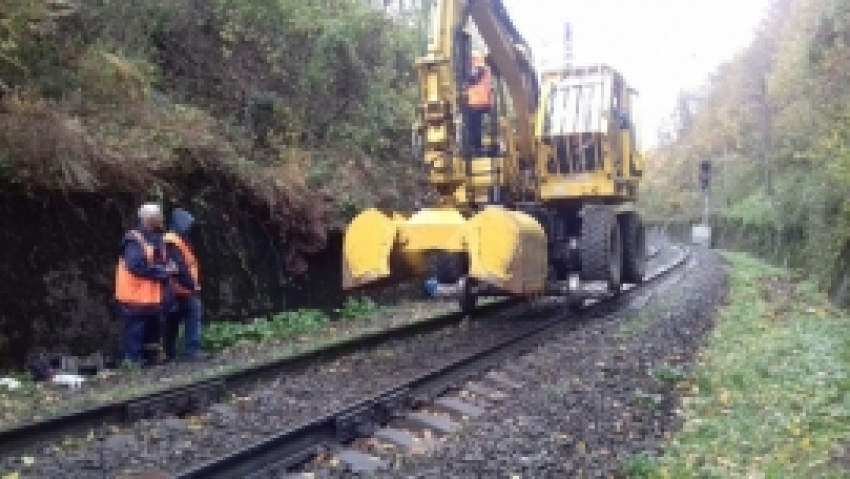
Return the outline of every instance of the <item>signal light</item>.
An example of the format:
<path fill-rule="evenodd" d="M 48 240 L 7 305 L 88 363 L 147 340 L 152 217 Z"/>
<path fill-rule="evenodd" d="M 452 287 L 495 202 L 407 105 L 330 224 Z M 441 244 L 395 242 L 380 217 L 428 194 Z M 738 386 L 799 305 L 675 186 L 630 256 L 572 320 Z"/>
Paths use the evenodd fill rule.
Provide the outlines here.
<path fill-rule="evenodd" d="M 711 169 L 711 163 L 708 161 L 701 161 L 700 164 L 699 175 L 699 179 L 700 187 L 702 191 L 707 191 L 710 185 Z"/>

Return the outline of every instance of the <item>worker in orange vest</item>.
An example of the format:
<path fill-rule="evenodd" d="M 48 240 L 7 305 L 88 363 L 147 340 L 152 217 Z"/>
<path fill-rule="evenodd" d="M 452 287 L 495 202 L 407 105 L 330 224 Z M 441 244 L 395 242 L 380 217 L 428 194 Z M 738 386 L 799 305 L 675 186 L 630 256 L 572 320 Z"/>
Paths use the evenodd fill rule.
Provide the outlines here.
<path fill-rule="evenodd" d="M 177 341 L 180 324 L 184 323 L 184 358 L 191 361 L 206 359 L 206 355 L 200 351 L 201 335 L 202 304 L 198 262 L 189 240 L 189 234 L 195 222 L 194 216 L 182 209 L 172 211 L 170 231 L 164 237 L 169 259 L 177 265 L 178 273 L 172 278 L 176 299 L 173 308 L 166 315 L 164 341 L 166 356 L 170 361 L 176 359 Z"/>
<path fill-rule="evenodd" d="M 483 115 L 491 111 L 493 104 L 492 79 L 491 72 L 485 61 L 484 55 L 478 51 L 472 51 L 472 70 L 465 86 L 466 98 L 466 117 L 471 147 L 475 156 L 483 156 L 482 140 L 483 130 Z"/>
<path fill-rule="evenodd" d="M 158 342 L 160 318 L 171 299 L 172 292 L 169 286 L 169 277 L 176 272 L 176 265 L 168 263 L 163 237 L 163 217 L 160 205 L 149 203 L 140 207 L 138 213 L 141 227 L 127 232 L 123 239 L 123 251 L 116 268 L 115 287 L 115 296 L 118 312 L 124 323 L 122 354 L 123 360 L 135 364 L 142 364 L 143 360 L 142 353 L 144 344 Z M 149 358 L 147 362 L 155 362 Z"/>

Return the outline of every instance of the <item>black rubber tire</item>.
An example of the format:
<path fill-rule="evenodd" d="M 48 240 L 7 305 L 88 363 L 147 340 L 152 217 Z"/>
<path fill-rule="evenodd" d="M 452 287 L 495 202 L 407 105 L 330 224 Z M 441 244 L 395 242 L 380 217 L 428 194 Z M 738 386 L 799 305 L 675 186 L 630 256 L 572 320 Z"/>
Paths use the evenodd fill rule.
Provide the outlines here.
<path fill-rule="evenodd" d="M 622 244 L 619 224 L 615 214 L 610 207 L 593 205 L 584 207 L 579 244 L 579 256 L 581 268 L 580 278 L 584 281 L 603 281 L 608 283 L 609 290 L 618 291 L 621 285 L 622 261 Z"/>
<path fill-rule="evenodd" d="M 646 270 L 646 252 L 645 229 L 643 224 L 638 214 L 634 212 L 621 213 L 618 218 L 623 240 L 623 255 L 622 278 L 623 283 L 638 284 L 643 283 Z"/>
<path fill-rule="evenodd" d="M 444 284 L 452 284 L 457 282 L 464 273 L 463 260 L 462 255 L 457 253 L 437 252 L 432 252 L 428 259 L 429 276 L 436 277 L 439 283 Z"/>
<path fill-rule="evenodd" d="M 465 316 L 473 316 L 477 305 L 478 296 L 472 294 L 473 280 L 469 278 L 465 278 L 464 287 L 460 297 L 458 299 L 458 304 L 461 311 Z"/>

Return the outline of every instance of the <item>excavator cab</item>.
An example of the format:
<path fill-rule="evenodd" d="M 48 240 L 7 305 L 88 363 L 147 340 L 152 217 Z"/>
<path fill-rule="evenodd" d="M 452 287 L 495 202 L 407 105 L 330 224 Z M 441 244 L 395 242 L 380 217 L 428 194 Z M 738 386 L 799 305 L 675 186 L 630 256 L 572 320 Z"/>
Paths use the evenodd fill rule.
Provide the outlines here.
<path fill-rule="evenodd" d="M 633 116 L 633 108 L 636 92 L 628 87 L 619 72 L 605 65 L 594 65 L 587 67 L 575 67 L 544 73 L 544 106 L 539 113 L 538 133 L 542 143 L 539 173 L 541 178 L 541 197 L 542 201 L 595 197 L 618 198 L 622 200 L 633 200 L 636 193 L 636 184 L 642 173 L 643 166 L 637 147 Z"/>

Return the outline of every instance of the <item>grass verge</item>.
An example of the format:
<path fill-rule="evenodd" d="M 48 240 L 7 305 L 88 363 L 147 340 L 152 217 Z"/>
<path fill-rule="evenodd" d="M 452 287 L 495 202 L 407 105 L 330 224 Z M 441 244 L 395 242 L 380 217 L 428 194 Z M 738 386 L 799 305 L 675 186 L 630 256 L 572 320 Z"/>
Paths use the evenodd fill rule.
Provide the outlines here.
<path fill-rule="evenodd" d="M 667 443 L 661 456 L 642 454 L 628 460 L 624 469 L 629 477 L 653 478 L 700 477 L 757 477 L 772 478 L 847 477 L 835 457 L 850 439 L 850 320 L 846 313 L 834 309 L 812 283 L 795 278 L 791 273 L 742 254 L 723 253 L 730 262 L 732 287 L 729 304 L 720 312 L 717 326 L 691 375 L 685 379 L 689 392 L 682 399 L 681 407 L 685 420 L 683 429 Z"/>

